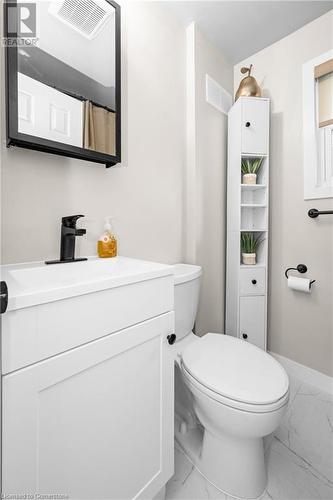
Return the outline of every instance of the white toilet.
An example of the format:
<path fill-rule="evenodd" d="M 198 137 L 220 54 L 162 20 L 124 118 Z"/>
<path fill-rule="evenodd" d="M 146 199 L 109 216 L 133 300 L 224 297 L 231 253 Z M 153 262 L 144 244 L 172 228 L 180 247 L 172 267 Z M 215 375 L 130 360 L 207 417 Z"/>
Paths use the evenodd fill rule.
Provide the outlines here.
<path fill-rule="evenodd" d="M 264 461 L 263 438 L 273 432 L 279 425 L 287 406 L 289 395 L 289 379 L 283 367 L 271 356 L 264 351 L 244 341 L 231 336 L 213 333 L 209 333 L 200 339 L 192 333 L 198 305 L 201 270 L 199 266 L 179 264 L 174 266 L 175 278 L 176 364 L 175 399 L 176 421 L 176 439 L 196 468 L 214 485 L 227 494 L 242 498 L 258 498 L 266 488 L 266 470 Z"/>

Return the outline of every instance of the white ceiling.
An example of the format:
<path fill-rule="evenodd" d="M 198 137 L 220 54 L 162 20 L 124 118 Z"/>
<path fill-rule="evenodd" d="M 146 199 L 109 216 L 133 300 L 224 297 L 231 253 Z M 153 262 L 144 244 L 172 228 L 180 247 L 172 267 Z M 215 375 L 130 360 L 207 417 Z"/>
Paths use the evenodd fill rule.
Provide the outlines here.
<path fill-rule="evenodd" d="M 38 47 L 46 52 L 105 86 L 110 87 L 115 87 L 115 51 L 114 47 L 115 33 L 115 19 L 112 15 L 105 24 L 100 32 L 94 39 L 90 40 L 84 37 L 68 25 L 64 24 L 61 20 L 49 13 L 50 3 L 56 0 L 35 0 L 37 8 L 38 30 Z"/>
<path fill-rule="evenodd" d="M 167 1 L 168 6 L 185 25 L 195 21 L 208 38 L 219 48 L 229 62 L 235 64 L 293 32 L 333 8 L 333 0 L 319 1 L 304 1 L 300 0 L 296 1 L 236 1 L 212 1 L 208 0 L 196 1 Z M 333 38 L 333 26 L 332 28 L 332 40 Z"/>

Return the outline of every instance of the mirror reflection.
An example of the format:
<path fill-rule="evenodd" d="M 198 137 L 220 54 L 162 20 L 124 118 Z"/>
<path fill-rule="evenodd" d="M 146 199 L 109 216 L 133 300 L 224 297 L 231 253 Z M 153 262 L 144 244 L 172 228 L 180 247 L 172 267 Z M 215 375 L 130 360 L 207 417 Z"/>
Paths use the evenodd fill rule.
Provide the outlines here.
<path fill-rule="evenodd" d="M 35 46 L 18 48 L 18 132 L 61 143 L 112 155 L 116 155 L 116 117 L 115 94 L 116 77 L 115 48 L 115 8 L 106 0 L 57 0 L 47 1 L 41 0 L 36 2 L 37 42 Z"/>

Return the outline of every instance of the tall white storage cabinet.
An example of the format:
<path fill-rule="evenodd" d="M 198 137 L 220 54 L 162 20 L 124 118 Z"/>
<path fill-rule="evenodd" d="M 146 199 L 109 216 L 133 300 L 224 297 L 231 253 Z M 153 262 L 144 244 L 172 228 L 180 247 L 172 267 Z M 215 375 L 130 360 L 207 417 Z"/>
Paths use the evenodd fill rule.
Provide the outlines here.
<path fill-rule="evenodd" d="M 226 284 L 226 333 L 248 341 L 266 350 L 267 312 L 268 245 L 269 182 L 269 99 L 250 97 L 240 97 L 230 110 L 228 124 L 228 171 L 227 194 L 227 241 Z M 257 265 L 242 265 L 240 240 L 242 232 L 251 232 L 261 236 L 262 242 L 257 253 Z M 263 157 L 263 162 L 255 185 L 242 184 L 241 162 L 242 158 Z"/>

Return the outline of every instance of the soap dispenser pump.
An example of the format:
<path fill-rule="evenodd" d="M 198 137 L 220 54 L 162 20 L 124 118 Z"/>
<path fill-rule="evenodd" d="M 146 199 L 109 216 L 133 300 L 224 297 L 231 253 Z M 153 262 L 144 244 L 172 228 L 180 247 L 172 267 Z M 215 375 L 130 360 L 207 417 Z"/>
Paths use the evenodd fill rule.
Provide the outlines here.
<path fill-rule="evenodd" d="M 97 248 L 99 258 L 108 258 L 117 256 L 117 241 L 114 234 L 111 223 L 112 217 L 108 217 L 105 219 L 104 232 L 99 238 Z"/>

